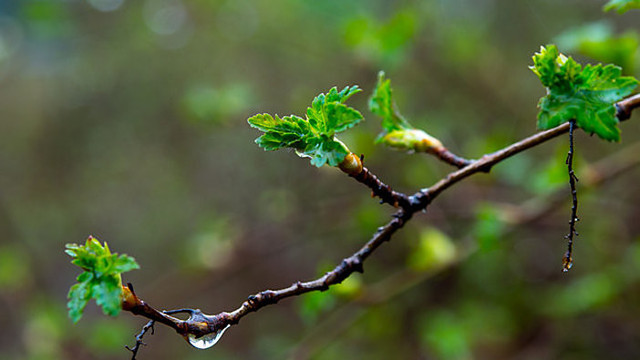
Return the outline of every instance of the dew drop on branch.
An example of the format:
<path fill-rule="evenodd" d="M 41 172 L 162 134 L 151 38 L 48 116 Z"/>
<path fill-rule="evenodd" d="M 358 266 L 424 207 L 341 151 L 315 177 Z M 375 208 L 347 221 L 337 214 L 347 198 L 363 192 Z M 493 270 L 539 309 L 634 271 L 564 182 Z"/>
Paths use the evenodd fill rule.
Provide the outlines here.
<path fill-rule="evenodd" d="M 210 348 L 216 344 L 220 339 L 225 331 L 231 326 L 227 325 L 226 327 L 216 332 L 210 333 L 197 338 L 194 334 L 188 334 L 188 342 L 194 347 L 200 349 L 206 349 Z"/>

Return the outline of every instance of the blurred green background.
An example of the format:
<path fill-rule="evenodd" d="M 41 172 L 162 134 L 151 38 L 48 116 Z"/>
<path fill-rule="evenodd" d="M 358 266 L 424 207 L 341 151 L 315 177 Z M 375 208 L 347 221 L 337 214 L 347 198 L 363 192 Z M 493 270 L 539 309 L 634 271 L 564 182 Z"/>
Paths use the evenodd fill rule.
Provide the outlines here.
<path fill-rule="evenodd" d="M 545 92 L 528 66 L 538 46 L 556 41 L 562 51 L 583 62 L 614 62 L 638 77 L 639 11 L 619 15 L 600 11 L 605 1 L 493 0 L 373 1 L 219 0 L 34 0 L 0 2 L 0 327 L 0 359 L 128 359 L 124 344 L 132 345 L 145 320 L 126 314 L 108 319 L 91 303 L 77 326 L 66 317 L 66 294 L 78 273 L 63 251 L 65 242 L 81 243 L 91 234 L 108 243 L 114 251 L 134 255 L 143 269 L 124 274 L 144 300 L 161 309 L 192 307 L 211 313 L 236 309 L 251 293 L 314 278 L 356 250 L 393 212 L 369 197 L 369 191 L 334 168 L 315 169 L 289 151 L 265 153 L 252 142 L 259 135 L 245 120 L 254 113 L 302 114 L 316 93 L 356 83 L 366 91 L 349 100 L 368 120 L 340 138 L 355 152 L 365 154 L 367 167 L 396 189 L 409 193 L 431 184 L 452 170 L 429 157 L 396 152 L 372 145 L 381 125 L 365 106 L 379 70 L 385 70 L 394 85 L 396 99 L 408 120 L 441 139 L 452 151 L 473 159 L 535 133 L 536 102 Z M 568 274 L 560 273 L 570 207 L 566 171 L 567 137 L 559 138 L 513 158 L 447 191 L 367 261 L 364 273 L 329 291 L 286 300 L 250 315 L 229 330 L 215 348 L 197 351 L 166 327 L 158 326 L 140 353 L 140 359 L 508 359 L 625 359 L 640 358 L 640 171 L 640 114 L 622 125 L 622 144 L 613 144 L 578 133 L 579 217 L 574 269 Z"/>

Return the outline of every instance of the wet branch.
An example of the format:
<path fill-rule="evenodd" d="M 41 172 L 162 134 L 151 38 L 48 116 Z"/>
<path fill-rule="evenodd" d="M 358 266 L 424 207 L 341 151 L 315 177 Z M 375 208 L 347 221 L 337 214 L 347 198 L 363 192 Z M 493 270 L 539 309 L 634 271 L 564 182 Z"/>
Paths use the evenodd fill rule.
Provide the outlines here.
<path fill-rule="evenodd" d="M 424 210 L 442 192 L 465 178 L 480 172 L 489 172 L 493 165 L 517 154 L 568 132 L 573 132 L 574 121 L 560 125 L 552 129 L 540 132 L 492 153 L 473 161 L 461 159 L 456 166 L 463 165 L 462 161 L 469 164 L 449 174 L 429 188 L 422 189 L 411 196 L 396 192 L 363 167 L 359 174 L 350 176 L 372 189 L 373 195 L 381 198 L 383 202 L 399 207 L 398 211 L 392 215 L 392 219 L 385 225 L 379 228 L 365 245 L 352 255 L 346 258 L 332 270 L 316 280 L 305 282 L 297 282 L 286 288 L 278 290 L 266 290 L 250 296 L 239 308 L 231 312 L 222 312 L 215 315 L 205 315 L 200 310 L 186 309 L 167 311 L 158 311 L 139 298 L 135 294 L 131 285 L 124 287 L 125 294 L 123 304 L 123 310 L 169 326 L 185 337 L 190 334 L 197 337 L 224 330 L 227 326 L 236 324 L 246 315 L 283 299 L 314 291 L 325 291 L 331 286 L 340 283 L 354 272 L 363 272 L 363 262 L 384 242 L 390 240 L 393 234 L 401 228 L 417 212 Z M 622 121 L 628 119 L 632 111 L 640 106 L 640 93 L 616 103 L 618 119 Z M 170 315 L 181 312 L 190 314 L 189 320 L 181 320 Z M 145 330 L 137 338 L 135 349 L 140 347 Z M 574 223 L 570 228 L 571 234 L 575 232 Z M 574 195 L 574 217 L 577 206 Z"/>

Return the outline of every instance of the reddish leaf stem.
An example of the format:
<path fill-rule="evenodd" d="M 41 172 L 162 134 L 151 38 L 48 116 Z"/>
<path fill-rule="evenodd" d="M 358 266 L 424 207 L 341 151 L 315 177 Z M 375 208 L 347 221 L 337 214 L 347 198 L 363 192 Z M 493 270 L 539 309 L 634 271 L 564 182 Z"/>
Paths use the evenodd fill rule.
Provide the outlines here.
<path fill-rule="evenodd" d="M 460 169 L 469 165 L 474 162 L 472 160 L 463 158 L 453 153 L 444 147 L 440 147 L 429 152 L 434 154 L 437 158 L 444 162 Z"/>

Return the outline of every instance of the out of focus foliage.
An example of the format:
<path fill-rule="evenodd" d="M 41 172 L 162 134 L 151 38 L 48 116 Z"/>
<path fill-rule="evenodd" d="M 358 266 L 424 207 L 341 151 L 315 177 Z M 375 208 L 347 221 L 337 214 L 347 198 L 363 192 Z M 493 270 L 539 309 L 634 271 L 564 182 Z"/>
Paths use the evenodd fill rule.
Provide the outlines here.
<path fill-rule="evenodd" d="M 615 29 L 612 22 L 603 20 L 585 24 L 568 30 L 557 36 L 554 40 L 562 50 L 569 53 L 578 52 L 587 56 L 592 59 L 606 63 L 612 63 L 622 67 L 623 72 L 627 74 L 633 74 L 637 64 L 640 47 L 639 36 L 637 30 L 628 30 L 621 34 L 616 34 Z"/>
<path fill-rule="evenodd" d="M 640 0 L 610 0 L 604 7 L 605 11 L 615 10 L 620 13 L 624 13 L 631 9 L 636 9 L 640 8 Z"/>
<path fill-rule="evenodd" d="M 536 102 L 545 92 L 528 68 L 533 50 L 552 42 L 581 63 L 612 63 L 623 67 L 624 74 L 638 77 L 638 10 L 602 13 L 603 0 L 564 2 L 555 1 L 461 0 L 397 1 L 209 0 L 26 0 L 0 2 L 0 301 L 5 311 L 0 312 L 0 359 L 123 359 L 145 320 L 131 316 L 105 317 L 93 303 L 87 304 L 83 320 L 74 325 L 66 316 L 66 295 L 78 272 L 60 249 L 93 234 L 120 252 L 134 255 L 143 270 L 124 274 L 141 298 L 159 308 L 197 307 L 208 313 L 235 309 L 250 293 L 316 277 L 358 248 L 393 211 L 371 199 L 367 190 L 335 169 L 313 167 L 285 151 L 267 154 L 253 143 L 256 133 L 245 120 L 260 111 L 283 116 L 304 108 L 319 91 L 356 84 L 371 94 L 380 68 L 393 80 L 393 95 L 407 121 L 442 140 L 451 151 L 473 159 L 535 133 Z M 282 302 L 245 318 L 208 351 L 193 349 L 169 329 L 158 326 L 141 353 L 140 359 L 262 359 L 517 358 L 634 359 L 640 354 L 640 223 L 637 151 L 625 152 L 640 140 L 638 114 L 619 126 L 625 132 L 621 143 L 607 143 L 577 133 L 580 218 L 572 271 L 565 277 L 560 270 L 568 208 L 565 172 L 566 140 L 560 138 L 519 155 L 449 190 L 365 262 L 365 273 L 334 290 Z M 374 145 L 381 121 L 370 111 L 362 111 L 364 122 L 340 136 L 353 152 L 365 155 L 366 166 L 399 191 L 412 192 L 443 177 L 452 169 L 427 156 L 403 154 Z M 572 48 L 557 39 L 596 21 L 610 25 L 591 41 L 576 34 Z M 353 96 L 348 104 L 366 110 L 367 96 Z"/>

